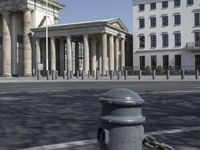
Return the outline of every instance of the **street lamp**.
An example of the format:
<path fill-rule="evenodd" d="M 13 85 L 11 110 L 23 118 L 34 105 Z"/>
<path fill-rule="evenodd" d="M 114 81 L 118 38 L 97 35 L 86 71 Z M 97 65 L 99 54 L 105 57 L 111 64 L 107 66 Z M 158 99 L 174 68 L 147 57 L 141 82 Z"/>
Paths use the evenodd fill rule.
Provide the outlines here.
<path fill-rule="evenodd" d="M 46 72 L 48 75 L 48 24 L 47 20 L 48 16 L 48 0 L 46 0 Z"/>

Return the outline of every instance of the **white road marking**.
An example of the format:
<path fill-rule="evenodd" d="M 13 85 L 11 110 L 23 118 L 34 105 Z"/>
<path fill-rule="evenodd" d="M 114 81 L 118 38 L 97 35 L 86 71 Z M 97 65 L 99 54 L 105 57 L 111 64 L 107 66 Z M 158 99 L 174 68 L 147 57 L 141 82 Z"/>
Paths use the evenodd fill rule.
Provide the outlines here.
<path fill-rule="evenodd" d="M 200 90 L 190 90 L 186 91 L 162 91 L 154 92 L 150 92 L 148 93 L 157 94 L 166 94 L 179 93 L 200 93 Z"/>
<path fill-rule="evenodd" d="M 78 141 L 65 143 L 50 145 L 41 146 L 37 147 L 22 149 L 19 150 L 54 150 L 64 148 L 68 148 L 78 146 L 84 146 L 92 144 L 97 144 L 97 140 L 96 139 L 92 139 L 90 140 Z M 192 127 L 185 127 L 177 129 L 164 130 L 158 131 L 148 132 L 145 134 L 155 135 L 172 134 L 187 132 L 200 130 L 200 126 L 196 126 Z"/>

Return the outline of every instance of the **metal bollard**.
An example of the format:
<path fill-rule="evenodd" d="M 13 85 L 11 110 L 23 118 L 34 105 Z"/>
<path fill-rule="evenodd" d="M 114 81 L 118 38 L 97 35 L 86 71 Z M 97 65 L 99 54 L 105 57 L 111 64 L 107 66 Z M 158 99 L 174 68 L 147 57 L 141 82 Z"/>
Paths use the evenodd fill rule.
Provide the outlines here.
<path fill-rule="evenodd" d="M 50 78 L 49 70 L 46 70 L 46 77 L 48 81 Z"/>
<path fill-rule="evenodd" d="M 77 70 L 76 77 L 78 80 L 79 78 L 79 70 Z"/>
<path fill-rule="evenodd" d="M 195 75 L 195 79 L 198 80 L 199 76 L 199 72 L 200 71 L 196 70 Z"/>
<path fill-rule="evenodd" d="M 84 80 L 84 71 L 82 71 L 81 77 L 82 75 L 82 80 Z"/>
<path fill-rule="evenodd" d="M 156 76 L 156 71 L 154 69 L 152 72 L 152 79 L 155 80 Z"/>
<path fill-rule="evenodd" d="M 124 70 L 124 79 L 127 80 L 128 75 L 128 71 L 126 70 Z"/>
<path fill-rule="evenodd" d="M 139 80 L 141 80 L 142 72 L 143 71 L 139 70 L 138 79 Z"/>
<path fill-rule="evenodd" d="M 66 79 L 66 71 L 64 71 L 63 74 L 63 79 Z"/>
<path fill-rule="evenodd" d="M 170 70 L 167 70 L 167 80 L 169 80 L 170 74 Z"/>
<path fill-rule="evenodd" d="M 55 77 L 56 71 L 54 70 L 51 71 L 52 80 L 55 80 Z"/>
<path fill-rule="evenodd" d="M 104 94 L 100 99 L 101 107 L 102 107 L 100 119 L 100 124 L 97 133 L 97 138 L 99 145 L 100 150 L 142 150 L 142 142 L 144 135 L 144 131 L 143 124 L 145 120 L 145 119 L 142 115 L 142 109 L 141 107 L 144 102 L 144 100 L 136 93 L 130 90 L 122 88 L 118 88 L 120 89 L 114 89 Z"/>
<path fill-rule="evenodd" d="M 121 71 L 118 71 L 118 75 L 117 73 L 118 77 L 118 80 L 122 79 L 121 78 Z"/>
<path fill-rule="evenodd" d="M 113 70 L 110 70 L 110 80 L 113 80 Z"/>
<path fill-rule="evenodd" d="M 181 79 L 184 80 L 184 72 L 185 74 L 184 70 L 181 70 Z"/>
<path fill-rule="evenodd" d="M 56 81 L 58 78 L 58 71 L 56 71 L 55 76 Z"/>
<path fill-rule="evenodd" d="M 40 70 L 37 70 L 37 80 L 40 80 L 41 79 L 41 75 Z"/>
<path fill-rule="evenodd" d="M 99 70 L 97 70 L 96 73 L 96 80 L 100 79 L 99 78 Z"/>

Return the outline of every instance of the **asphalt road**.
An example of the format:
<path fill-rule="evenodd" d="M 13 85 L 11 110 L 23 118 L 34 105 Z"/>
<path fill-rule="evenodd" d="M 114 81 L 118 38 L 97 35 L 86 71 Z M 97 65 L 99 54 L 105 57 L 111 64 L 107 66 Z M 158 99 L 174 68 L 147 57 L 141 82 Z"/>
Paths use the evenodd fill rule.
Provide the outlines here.
<path fill-rule="evenodd" d="M 98 124 L 98 119 L 101 107 L 98 100 L 101 95 L 110 89 L 121 87 L 131 89 L 139 93 L 146 100 L 143 110 L 143 114 L 146 118 L 146 121 L 144 125 L 145 132 L 149 132 L 176 129 L 185 127 L 188 128 L 200 126 L 200 82 L 79 82 L 74 82 L 56 83 L 45 82 L 41 83 L 0 83 L 0 150 L 13 150 L 44 145 L 54 144 L 75 141 L 86 140 L 96 138 L 96 131 Z M 200 130 L 186 132 L 160 135 L 156 136 L 160 141 L 165 142 L 174 146 L 181 150 L 196 150 L 200 149 Z"/>

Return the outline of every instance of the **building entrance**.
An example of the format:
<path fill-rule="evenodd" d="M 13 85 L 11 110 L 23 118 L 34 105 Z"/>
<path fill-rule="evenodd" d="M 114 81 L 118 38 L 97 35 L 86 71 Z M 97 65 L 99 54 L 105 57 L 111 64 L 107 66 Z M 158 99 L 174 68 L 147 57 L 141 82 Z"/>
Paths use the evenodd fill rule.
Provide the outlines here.
<path fill-rule="evenodd" d="M 195 55 L 195 69 L 198 70 L 196 69 L 200 70 L 200 55 Z"/>

